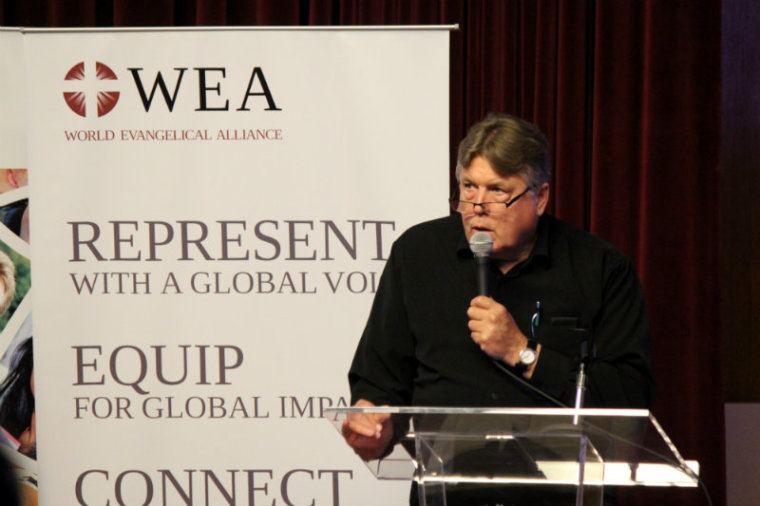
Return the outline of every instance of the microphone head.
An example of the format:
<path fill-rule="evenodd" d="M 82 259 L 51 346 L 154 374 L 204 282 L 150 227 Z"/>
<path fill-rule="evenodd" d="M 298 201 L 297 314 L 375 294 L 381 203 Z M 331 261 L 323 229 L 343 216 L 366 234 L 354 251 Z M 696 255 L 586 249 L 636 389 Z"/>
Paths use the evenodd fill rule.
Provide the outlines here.
<path fill-rule="evenodd" d="M 471 238 L 469 242 L 469 246 L 475 257 L 486 257 L 490 256 L 493 246 L 493 239 L 487 232 L 476 232 Z"/>

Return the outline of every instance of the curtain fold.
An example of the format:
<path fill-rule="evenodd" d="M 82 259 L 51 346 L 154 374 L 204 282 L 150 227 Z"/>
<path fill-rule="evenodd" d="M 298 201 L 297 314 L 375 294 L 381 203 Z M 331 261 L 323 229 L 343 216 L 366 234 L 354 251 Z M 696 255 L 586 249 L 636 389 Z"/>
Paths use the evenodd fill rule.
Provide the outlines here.
<path fill-rule="evenodd" d="M 0 24 L 9 26 L 348 25 L 459 24 L 451 36 L 450 127 L 452 166 L 448 175 L 452 183 L 456 148 L 467 127 L 491 111 L 516 114 L 538 124 L 552 144 L 554 166 L 551 211 L 558 217 L 589 230 L 618 246 L 635 263 L 644 286 L 651 321 L 658 391 L 654 413 L 685 457 L 701 461 L 703 478 L 716 505 L 725 503 L 722 346 L 719 323 L 718 206 L 718 157 L 720 125 L 720 0 L 691 1 L 533 0 L 375 0 L 128 0 L 67 2 L 52 0 L 0 0 Z M 625 504 L 652 504 L 667 501 L 682 504 L 705 504 L 704 497 L 692 490 L 625 490 Z"/>
<path fill-rule="evenodd" d="M 719 321 L 718 234 L 718 151 L 720 128 L 720 4 L 714 1 L 695 9 L 684 3 L 632 2 L 599 2 L 596 11 L 596 35 L 593 120 L 594 128 L 591 172 L 590 229 L 620 247 L 634 261 L 644 286 L 651 320 L 658 393 L 654 411 L 683 453 L 703 463 L 703 474 L 715 501 L 723 500 L 724 489 L 715 472 L 724 466 L 723 376 Z"/>

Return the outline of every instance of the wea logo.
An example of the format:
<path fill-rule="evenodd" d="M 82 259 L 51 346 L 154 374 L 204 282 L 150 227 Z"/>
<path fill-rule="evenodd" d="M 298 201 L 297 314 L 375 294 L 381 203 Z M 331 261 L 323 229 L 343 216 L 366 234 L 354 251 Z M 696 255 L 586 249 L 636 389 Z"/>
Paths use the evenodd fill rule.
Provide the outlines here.
<path fill-rule="evenodd" d="M 100 62 L 95 62 L 94 69 L 86 70 L 84 62 L 79 62 L 68 71 L 65 77 L 65 81 L 76 81 L 77 91 L 64 91 L 63 96 L 66 103 L 71 110 L 82 117 L 87 117 L 88 103 L 90 104 L 89 111 L 97 110 L 97 116 L 101 117 L 111 111 L 119 100 L 120 93 L 116 91 L 105 91 L 103 87 L 113 86 L 110 82 L 117 80 L 116 74 L 106 65 Z M 101 81 L 110 81 L 102 84 Z"/>
<path fill-rule="evenodd" d="M 212 111 L 228 111 L 233 107 L 235 111 L 251 111 L 253 107 L 269 111 L 281 111 L 277 104 L 261 67 L 253 67 L 246 84 L 242 82 L 233 87 L 225 82 L 227 78 L 227 69 L 223 67 L 176 67 L 163 73 L 159 70 L 153 76 L 145 75 L 143 67 L 127 67 L 126 70 L 136 89 L 136 96 L 145 112 L 149 112 L 155 103 L 163 104 L 169 112 L 173 112 L 182 88 L 192 87 L 192 92 L 197 98 L 193 110 L 201 112 Z M 64 101 L 72 111 L 82 117 L 92 117 L 97 110 L 97 117 L 104 116 L 114 109 L 121 96 L 120 92 L 113 89 L 118 78 L 115 72 L 102 62 L 95 62 L 94 69 L 80 61 L 68 71 L 64 79 L 67 83 L 67 90 L 63 92 Z M 184 85 L 189 81 L 194 84 Z"/>

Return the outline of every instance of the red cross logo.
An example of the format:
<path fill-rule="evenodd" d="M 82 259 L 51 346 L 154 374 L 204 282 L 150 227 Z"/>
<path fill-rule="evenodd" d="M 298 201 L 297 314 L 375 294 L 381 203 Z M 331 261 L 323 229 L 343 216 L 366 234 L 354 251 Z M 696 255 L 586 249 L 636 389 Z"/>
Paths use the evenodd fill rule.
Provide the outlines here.
<path fill-rule="evenodd" d="M 116 74 L 106 65 L 96 61 L 94 70 L 89 65 L 85 68 L 85 62 L 79 62 L 70 69 L 65 77 L 65 81 L 78 81 L 76 91 L 64 91 L 63 96 L 70 109 L 80 116 L 86 117 L 88 108 L 91 112 L 97 108 L 97 117 L 103 116 L 112 110 L 118 102 L 120 91 L 103 91 L 103 81 L 110 81 L 117 80 Z M 94 74 L 95 79 L 91 79 Z M 113 83 L 109 83 L 110 88 Z"/>

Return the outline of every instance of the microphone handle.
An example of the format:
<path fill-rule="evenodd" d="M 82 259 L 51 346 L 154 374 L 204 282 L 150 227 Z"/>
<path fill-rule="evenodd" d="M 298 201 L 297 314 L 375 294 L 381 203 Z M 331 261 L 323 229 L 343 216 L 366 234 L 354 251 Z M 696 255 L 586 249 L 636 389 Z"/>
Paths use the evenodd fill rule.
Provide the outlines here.
<path fill-rule="evenodd" d="M 477 269 L 477 280 L 478 294 L 487 296 L 489 295 L 488 284 L 488 256 L 482 255 L 484 256 L 476 255 Z"/>

